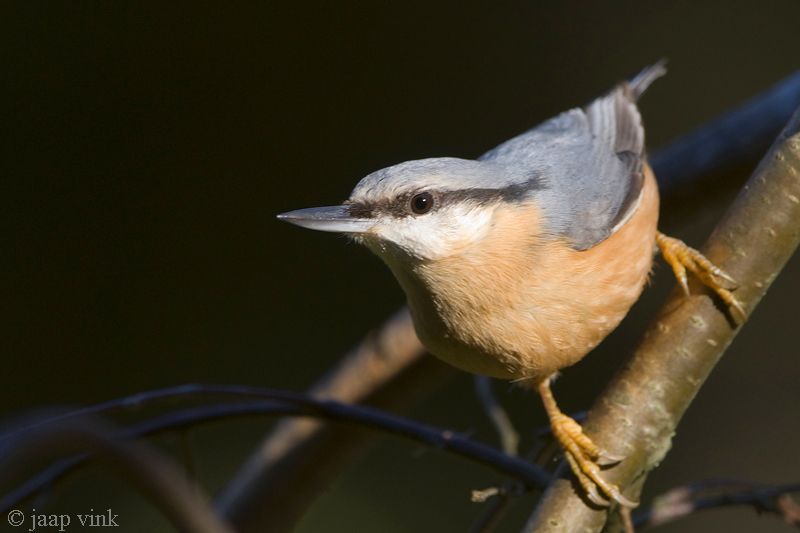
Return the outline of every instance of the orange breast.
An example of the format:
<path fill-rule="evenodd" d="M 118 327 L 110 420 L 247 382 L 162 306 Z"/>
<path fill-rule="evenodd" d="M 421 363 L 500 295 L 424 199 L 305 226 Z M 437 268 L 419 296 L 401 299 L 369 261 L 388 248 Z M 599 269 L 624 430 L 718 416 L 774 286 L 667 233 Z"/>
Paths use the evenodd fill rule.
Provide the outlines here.
<path fill-rule="evenodd" d="M 628 222 L 608 239 L 587 251 L 575 251 L 562 242 L 541 236 L 541 214 L 535 206 L 522 206 L 510 213 L 507 208 L 496 211 L 493 229 L 482 241 L 470 245 L 448 258 L 415 266 L 412 276 L 403 282 L 408 298 L 418 335 L 430 352 L 460 369 L 500 378 L 538 381 L 582 358 L 616 327 L 639 296 L 652 267 L 659 200 L 656 182 L 649 167 L 645 165 L 645 186 L 640 206 Z"/>

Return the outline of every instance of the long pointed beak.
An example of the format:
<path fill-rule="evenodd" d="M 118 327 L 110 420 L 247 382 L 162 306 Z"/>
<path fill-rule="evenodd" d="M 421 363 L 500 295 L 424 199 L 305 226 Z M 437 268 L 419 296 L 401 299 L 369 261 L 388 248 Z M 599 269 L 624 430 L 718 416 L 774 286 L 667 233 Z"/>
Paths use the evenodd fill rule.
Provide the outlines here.
<path fill-rule="evenodd" d="M 347 233 L 366 233 L 375 225 L 373 220 L 352 217 L 348 212 L 348 206 L 330 206 L 297 210 L 277 215 L 278 219 L 306 228 L 321 231 Z"/>

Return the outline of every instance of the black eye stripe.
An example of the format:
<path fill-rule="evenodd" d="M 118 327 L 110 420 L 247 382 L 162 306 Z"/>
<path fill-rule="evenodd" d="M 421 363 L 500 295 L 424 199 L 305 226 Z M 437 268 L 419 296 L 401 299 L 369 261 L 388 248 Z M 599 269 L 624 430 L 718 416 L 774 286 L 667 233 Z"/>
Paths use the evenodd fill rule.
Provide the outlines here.
<path fill-rule="evenodd" d="M 399 218 L 421 214 L 412 210 L 411 203 L 412 199 L 424 193 L 430 194 L 433 201 L 431 208 L 437 208 L 464 202 L 473 202 L 477 204 L 485 204 L 498 201 L 513 202 L 521 201 L 534 191 L 547 187 L 537 175 L 533 175 L 527 182 L 511 185 L 501 188 L 472 188 L 444 191 L 430 190 L 416 190 L 412 192 L 403 193 L 392 199 L 384 199 L 368 202 L 349 202 L 348 214 L 357 218 L 372 218 L 382 214 Z"/>

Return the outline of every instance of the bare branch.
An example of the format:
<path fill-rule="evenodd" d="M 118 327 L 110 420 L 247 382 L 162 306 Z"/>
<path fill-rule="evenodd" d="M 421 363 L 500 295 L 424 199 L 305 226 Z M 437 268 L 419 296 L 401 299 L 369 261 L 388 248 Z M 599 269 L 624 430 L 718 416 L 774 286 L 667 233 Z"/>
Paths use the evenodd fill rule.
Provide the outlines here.
<path fill-rule="evenodd" d="M 269 414 L 317 417 L 352 423 L 387 432 L 461 456 L 489 467 L 531 486 L 544 488 L 550 480 L 550 474 L 543 469 L 524 460 L 509 456 L 490 446 L 467 438 L 458 434 L 365 406 L 343 404 L 329 400 L 316 400 L 301 394 L 265 389 L 260 389 L 261 395 L 271 400 L 210 405 L 188 408 L 143 421 L 112 433 L 116 443 L 131 439 L 172 430 L 185 430 L 204 423 Z M 60 461 L 0 499 L 0 509 L 10 509 L 24 499 L 52 484 L 55 480 L 89 460 L 91 456 L 84 455 Z M 46 421 L 35 424 L 35 429 L 18 430 L 14 435 L 22 435 L 31 431 L 47 431 L 74 420 L 65 416 L 59 416 L 54 423 Z M 238 387 L 193 385 L 191 394 L 197 394 L 203 386 L 208 394 L 215 394 Z M 160 397 L 159 393 L 171 390 L 144 393 L 149 399 Z M 254 395 L 259 389 L 244 386 L 247 395 Z M 4 445 L 13 447 L 14 442 L 9 443 L 6 436 L 0 440 Z"/>
<path fill-rule="evenodd" d="M 699 283 L 694 282 L 688 298 L 675 291 L 645 335 L 638 349 L 619 371 L 595 403 L 585 424 L 586 429 L 596 443 L 610 452 L 626 455 L 626 459 L 604 473 L 608 480 L 628 489 L 625 496 L 635 501 L 645 477 L 665 456 L 678 423 L 702 384 L 738 331 L 719 305 Z M 741 283 L 735 295 L 750 314 L 796 248 L 800 234 L 800 114 L 798 110 L 763 160 L 705 246 L 704 254 Z M 570 479 L 559 479 L 548 491 L 524 531 L 599 531 L 607 521 L 608 511 L 589 506 L 576 492 Z"/>
<path fill-rule="evenodd" d="M 205 533 L 234 533 L 233 529 L 218 518 L 206 503 L 197 497 L 200 492 L 167 457 L 144 443 L 119 440 L 113 432 L 101 426 L 97 421 L 82 418 L 38 426 L 34 428 L 15 432 L 14 438 L 4 440 L 0 464 L 0 472 L 6 480 L 12 479 L 25 469 L 56 453 L 67 453 L 90 452 L 116 469 L 122 477 L 134 485 L 182 531 Z"/>
<path fill-rule="evenodd" d="M 511 507 L 520 497 L 524 495 L 524 488 L 518 483 L 506 483 L 502 486 L 493 490 L 481 491 L 476 494 L 477 490 L 473 492 L 473 501 L 482 501 L 479 498 L 491 496 L 495 496 L 487 505 L 470 530 L 470 533 L 490 533 L 495 530 Z"/>
<path fill-rule="evenodd" d="M 516 456 L 518 453 L 519 434 L 515 429 L 507 413 L 498 400 L 493 390 L 491 377 L 476 375 L 474 378 L 475 387 L 485 411 L 492 422 L 499 436 L 502 448 L 507 455 Z"/>
<path fill-rule="evenodd" d="M 635 526 L 641 528 L 656 526 L 678 519 L 700 510 L 733 506 L 749 506 L 760 512 L 767 512 L 779 515 L 790 525 L 800 526 L 800 508 L 791 498 L 790 493 L 800 492 L 800 484 L 774 486 L 728 480 L 712 480 L 678 487 L 654 499 L 651 507 L 635 513 L 633 520 Z"/>
<path fill-rule="evenodd" d="M 755 160 L 766 150 L 800 104 L 800 70 L 777 83 L 765 91 L 689 133 L 650 154 L 649 161 L 655 172 L 662 192 L 668 193 L 686 186 L 700 177 L 717 173 L 742 161 Z"/>
<path fill-rule="evenodd" d="M 298 419 L 284 421 L 265 439 L 217 498 L 218 509 L 242 532 L 289 532 L 311 503 L 324 491 L 335 477 L 362 453 L 371 439 L 370 433 L 350 427 L 331 426 L 316 420 Z M 404 307 L 384 324 L 377 334 L 369 336 L 326 377 L 311 389 L 310 393 L 319 398 L 330 398 L 347 403 L 363 403 L 395 411 L 406 409 L 437 388 L 452 371 L 447 365 L 425 354 L 424 349 L 415 334 L 408 310 Z"/>

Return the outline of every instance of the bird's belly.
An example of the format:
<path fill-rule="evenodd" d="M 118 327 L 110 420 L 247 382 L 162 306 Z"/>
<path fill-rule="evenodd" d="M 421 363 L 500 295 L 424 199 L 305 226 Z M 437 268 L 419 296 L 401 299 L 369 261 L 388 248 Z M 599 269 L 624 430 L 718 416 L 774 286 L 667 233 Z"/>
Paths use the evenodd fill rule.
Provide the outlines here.
<path fill-rule="evenodd" d="M 648 167 L 642 201 L 633 217 L 608 239 L 588 250 L 576 251 L 558 241 L 527 243 L 527 247 L 504 247 L 500 237 L 480 249 L 479 253 L 465 254 L 450 262 L 424 266 L 415 273 L 417 280 L 404 283 L 417 333 L 428 350 L 441 359 L 463 370 L 499 378 L 536 381 L 576 362 L 603 340 L 619 323 L 639 296 L 652 268 L 658 210 L 658 196 L 654 178 Z M 509 231 L 520 231 L 512 223 L 522 217 L 510 217 Z"/>
<path fill-rule="evenodd" d="M 593 291 L 591 287 L 574 282 L 583 276 L 577 276 L 569 283 L 557 284 L 545 283 L 533 284 L 520 292 L 516 305 L 487 306 L 477 309 L 469 305 L 443 312 L 441 307 L 433 312 L 424 306 L 411 306 L 418 335 L 430 352 L 452 365 L 470 372 L 505 379 L 537 381 L 575 363 L 601 342 L 621 321 L 638 297 L 646 280 L 650 266 L 649 262 L 640 272 L 610 276 L 600 284 L 606 285 L 603 291 Z"/>

